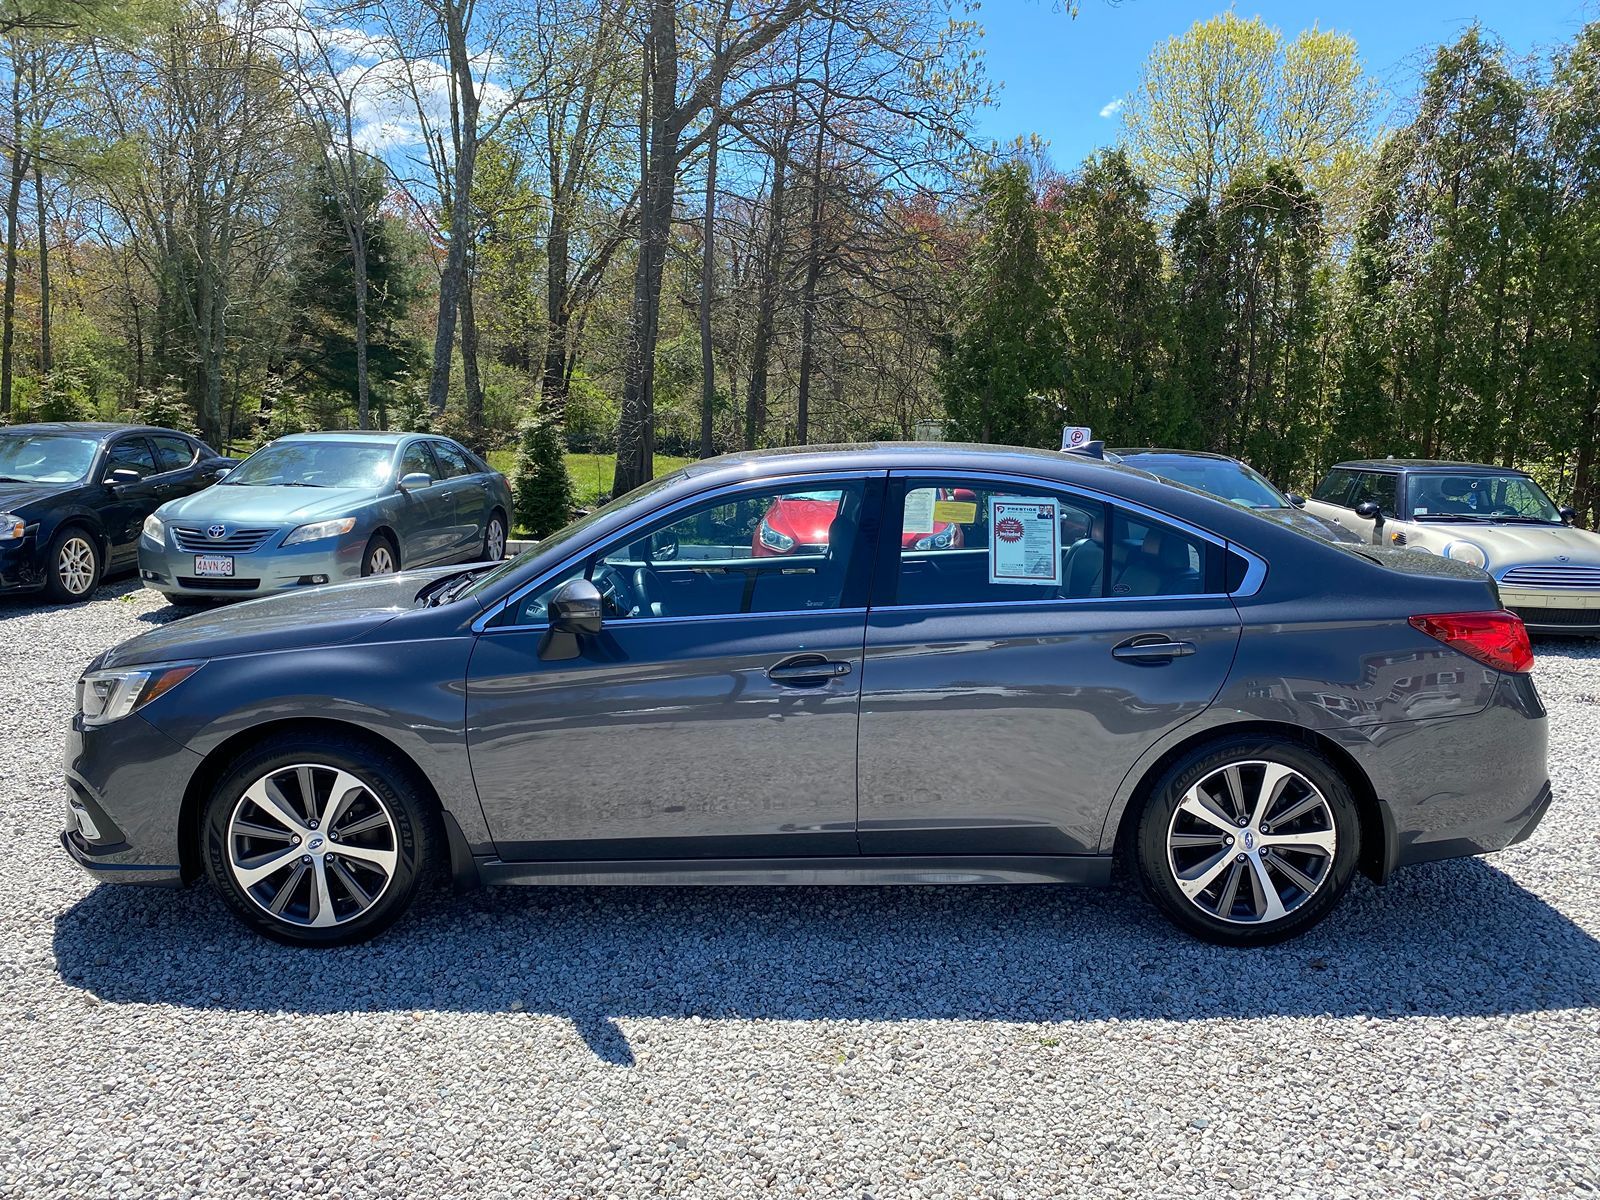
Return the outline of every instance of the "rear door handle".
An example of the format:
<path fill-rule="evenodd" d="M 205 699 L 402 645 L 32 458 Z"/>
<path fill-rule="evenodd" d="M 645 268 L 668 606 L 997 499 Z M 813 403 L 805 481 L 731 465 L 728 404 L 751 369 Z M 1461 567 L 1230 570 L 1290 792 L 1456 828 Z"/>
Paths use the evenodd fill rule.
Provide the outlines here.
<path fill-rule="evenodd" d="M 1194 654 L 1196 649 L 1193 643 L 1168 640 L 1164 636 L 1149 640 L 1135 639 L 1118 645 L 1111 650 L 1113 657 L 1123 660 L 1144 661 L 1167 660 Z"/>
<path fill-rule="evenodd" d="M 769 668 L 766 673 L 769 679 L 781 683 L 821 683 L 831 679 L 848 675 L 853 669 L 848 661 L 828 660 L 819 656 L 804 656 L 785 660 Z"/>

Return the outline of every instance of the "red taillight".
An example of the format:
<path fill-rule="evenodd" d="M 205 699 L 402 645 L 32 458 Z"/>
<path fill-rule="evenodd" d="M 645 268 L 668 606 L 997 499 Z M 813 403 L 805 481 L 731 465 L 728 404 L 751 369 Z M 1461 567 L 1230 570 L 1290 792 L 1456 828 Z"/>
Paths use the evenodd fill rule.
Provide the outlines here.
<path fill-rule="evenodd" d="M 1535 663 L 1532 648 L 1522 619 L 1509 610 L 1413 616 L 1409 621 L 1413 627 L 1488 666 L 1505 672 L 1522 673 L 1530 671 Z"/>

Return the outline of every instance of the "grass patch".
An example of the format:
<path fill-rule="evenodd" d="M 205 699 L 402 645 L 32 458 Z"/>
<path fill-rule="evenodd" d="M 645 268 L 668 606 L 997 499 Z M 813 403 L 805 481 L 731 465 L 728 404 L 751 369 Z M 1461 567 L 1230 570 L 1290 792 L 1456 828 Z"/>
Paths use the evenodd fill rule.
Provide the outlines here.
<path fill-rule="evenodd" d="M 609 499 L 614 480 L 616 459 L 614 455 L 568 453 L 564 457 L 579 506 L 590 507 Z M 508 448 L 488 452 L 486 458 L 491 466 L 511 480 L 515 468 L 516 450 Z M 655 477 L 667 474 L 697 460 L 693 458 L 657 454 L 654 459 Z M 525 530 L 516 529 L 513 536 L 525 536 Z"/>

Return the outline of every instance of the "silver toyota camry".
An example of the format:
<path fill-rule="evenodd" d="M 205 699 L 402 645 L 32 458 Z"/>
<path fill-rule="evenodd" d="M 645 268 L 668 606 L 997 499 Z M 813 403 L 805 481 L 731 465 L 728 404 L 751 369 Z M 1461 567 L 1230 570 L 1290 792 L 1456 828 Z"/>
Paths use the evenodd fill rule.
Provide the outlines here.
<path fill-rule="evenodd" d="M 142 581 L 175 602 L 256 596 L 418 567 L 474 560 L 496 561 L 504 557 L 511 500 L 507 481 L 468 449 L 445 437 L 405 433 L 327 432 L 285 436 L 261 448 L 210 488 L 162 506 L 145 521 L 137 553 Z"/>

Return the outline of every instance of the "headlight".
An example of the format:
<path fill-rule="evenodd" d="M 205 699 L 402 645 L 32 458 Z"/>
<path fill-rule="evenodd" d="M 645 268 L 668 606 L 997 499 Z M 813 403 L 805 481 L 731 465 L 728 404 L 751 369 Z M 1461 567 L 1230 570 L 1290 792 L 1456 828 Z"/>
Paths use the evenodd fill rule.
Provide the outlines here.
<path fill-rule="evenodd" d="M 18 541 L 24 537 L 26 525 L 22 518 L 10 513 L 0 513 L 0 542 Z"/>
<path fill-rule="evenodd" d="M 355 518 L 344 518 L 303 525 L 291 531 L 282 544 L 286 546 L 348 534 L 355 526 L 356 522 Z"/>
<path fill-rule="evenodd" d="M 153 513 L 145 518 L 142 531 L 144 537 L 159 545 L 164 543 L 164 523 L 158 516 Z"/>
<path fill-rule="evenodd" d="M 919 538 L 913 545 L 914 550 L 941 549 L 949 548 L 953 543 L 957 526 L 953 524 L 947 524 L 944 530 Z"/>
<path fill-rule="evenodd" d="M 101 726 L 118 720 L 140 709 L 190 676 L 202 665 L 198 662 L 155 664 L 133 668 L 90 671 L 78 683 L 78 708 L 86 727 Z"/>
<path fill-rule="evenodd" d="M 1448 543 L 1444 548 L 1443 553 L 1444 557 L 1470 565 L 1481 568 L 1485 566 L 1487 561 L 1486 553 L 1474 543 L 1458 540 Z"/>
<path fill-rule="evenodd" d="M 789 551 L 795 546 L 795 539 L 771 528 L 764 517 L 759 526 L 759 536 L 762 544 L 780 553 Z"/>

